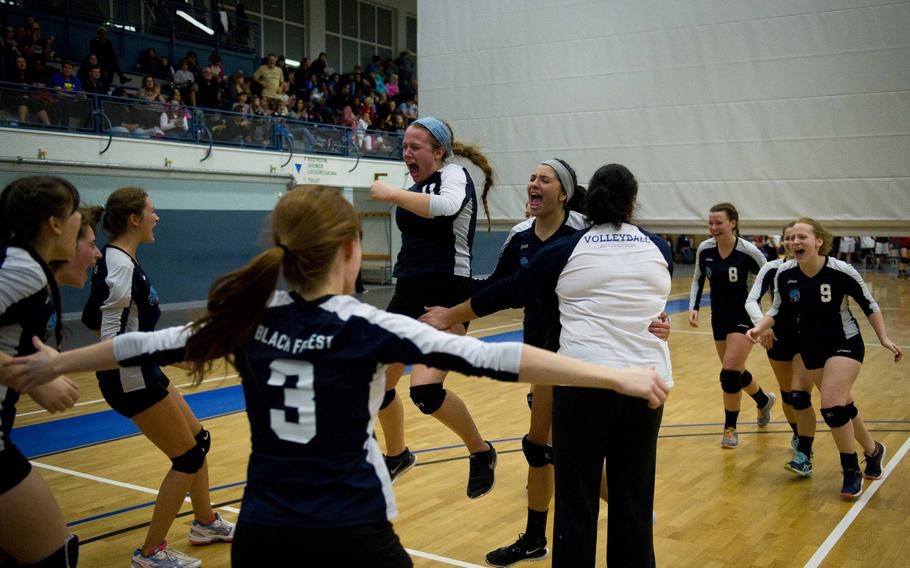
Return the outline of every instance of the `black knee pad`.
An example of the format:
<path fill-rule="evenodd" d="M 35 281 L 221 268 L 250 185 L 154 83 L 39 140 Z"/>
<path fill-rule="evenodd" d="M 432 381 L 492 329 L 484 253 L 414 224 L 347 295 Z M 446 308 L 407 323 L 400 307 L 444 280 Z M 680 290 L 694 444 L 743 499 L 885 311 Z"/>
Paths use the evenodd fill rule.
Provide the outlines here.
<path fill-rule="evenodd" d="M 811 408 L 812 403 L 811 399 L 811 395 L 808 391 L 796 390 L 790 391 L 791 404 L 795 410 L 803 410 Z"/>
<path fill-rule="evenodd" d="M 203 448 L 204 453 L 207 454 L 209 451 L 211 443 L 211 437 L 210 432 L 203 428 L 195 436 L 196 443 Z"/>
<path fill-rule="evenodd" d="M 396 397 L 396 389 L 390 389 L 386 390 L 380 408 L 380 410 L 387 408 L 394 400 Z"/>
<path fill-rule="evenodd" d="M 537 468 L 543 467 L 553 463 L 552 452 L 552 446 L 546 444 L 540 445 L 530 441 L 526 434 L 522 440 L 522 449 L 529 466 Z"/>
<path fill-rule="evenodd" d="M 742 390 L 742 385 L 739 371 L 724 369 L 720 372 L 720 381 L 722 389 L 725 393 L 733 394 L 738 393 Z"/>
<path fill-rule="evenodd" d="M 781 395 L 782 404 L 792 406 L 792 399 L 791 392 L 782 390 L 780 391 Z"/>
<path fill-rule="evenodd" d="M 748 387 L 752 382 L 753 378 L 751 374 L 747 369 L 740 374 L 740 380 L 742 388 Z"/>
<path fill-rule="evenodd" d="M 422 413 L 429 415 L 435 413 L 442 405 L 446 396 L 446 391 L 440 382 L 435 384 L 420 385 L 410 387 L 410 398 Z"/>
<path fill-rule="evenodd" d="M 533 409 L 533 399 L 534 397 L 533 392 L 528 392 L 527 395 L 527 402 L 529 409 Z"/>
<path fill-rule="evenodd" d="M 858 415 L 858 410 L 853 402 L 850 403 L 845 406 L 847 407 L 849 417 L 851 420 L 854 418 Z"/>
<path fill-rule="evenodd" d="M 820 409 L 825 422 L 830 428 L 835 428 L 845 426 L 850 420 L 850 410 L 845 406 L 836 406 L 832 407 Z"/>
<path fill-rule="evenodd" d="M 64 545 L 49 556 L 35 564 L 23 565 L 38 568 L 73 568 L 77 566 L 79 545 L 77 536 L 74 534 L 69 537 Z"/>
<path fill-rule="evenodd" d="M 187 474 L 194 474 L 200 470 L 205 462 L 208 445 L 200 442 L 197 440 L 195 445 L 185 453 L 177 457 L 172 459 L 172 470 Z M 203 432 L 207 433 L 204 429 L 200 434 Z"/>

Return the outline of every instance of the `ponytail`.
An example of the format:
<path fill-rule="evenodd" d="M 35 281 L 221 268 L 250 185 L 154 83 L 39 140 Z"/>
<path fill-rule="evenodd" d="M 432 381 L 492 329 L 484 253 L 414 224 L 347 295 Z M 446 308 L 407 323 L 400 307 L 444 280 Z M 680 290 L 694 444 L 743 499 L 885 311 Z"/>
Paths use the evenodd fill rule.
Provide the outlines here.
<path fill-rule="evenodd" d="M 452 151 L 454 155 L 460 156 L 469 160 L 483 172 L 484 176 L 484 184 L 481 196 L 482 202 L 487 220 L 488 230 L 492 229 L 488 201 L 488 193 L 495 183 L 495 173 L 487 158 L 483 155 L 477 147 L 456 141 L 452 141 Z"/>
<path fill-rule="evenodd" d="M 267 307 L 267 302 L 276 289 L 285 252 L 281 248 L 275 245 L 257 256 L 244 267 L 224 275 L 215 280 L 210 288 L 206 315 L 192 324 L 193 332 L 186 345 L 186 360 L 191 363 L 195 384 L 200 383 L 212 360 L 227 356 L 232 362 L 232 355 L 249 337 L 254 326 L 262 319 Z"/>

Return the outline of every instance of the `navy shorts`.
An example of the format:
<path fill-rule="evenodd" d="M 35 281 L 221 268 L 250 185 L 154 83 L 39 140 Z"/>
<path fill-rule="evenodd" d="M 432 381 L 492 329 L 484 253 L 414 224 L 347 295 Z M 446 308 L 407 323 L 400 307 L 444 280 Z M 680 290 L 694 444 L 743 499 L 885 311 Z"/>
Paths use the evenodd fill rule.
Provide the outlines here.
<path fill-rule="evenodd" d="M 791 362 L 795 356 L 799 353 L 798 335 L 796 331 L 789 326 L 785 327 L 775 325 L 772 329 L 777 339 L 773 343 L 771 348 L 767 350 L 767 355 L 770 360 L 785 362 Z"/>
<path fill-rule="evenodd" d="M 833 342 L 824 340 L 804 341 L 800 349 L 803 362 L 807 370 L 822 369 L 829 358 L 837 356 L 853 359 L 861 363 L 864 359 L 865 347 L 861 335 L 857 334 L 851 338 Z"/>
<path fill-rule="evenodd" d="M 31 466 L 28 460 L 22 453 L 13 443 L 6 439 L 4 442 L 4 447 L 0 454 L 0 494 L 5 493 L 19 484 L 27 477 L 31 470 Z"/>
<path fill-rule="evenodd" d="M 473 284 L 471 278 L 450 275 L 434 274 L 428 274 L 405 279 L 401 279 L 397 281 L 394 294 L 385 311 L 392 313 L 401 314 L 417 319 L 426 312 L 425 307 L 441 306 L 446 307 L 452 307 L 470 298 Z"/>
<path fill-rule="evenodd" d="M 145 365 L 140 367 L 133 367 L 97 372 L 96 375 L 102 395 L 112 409 L 125 417 L 130 418 L 148 409 L 167 397 L 170 382 L 166 375 L 155 365 Z"/>
<path fill-rule="evenodd" d="M 726 310 L 720 312 L 712 308 L 711 322 L 714 339 L 716 341 L 725 341 L 729 333 L 739 333 L 744 334 L 754 326 L 744 307 L 739 310 Z"/>

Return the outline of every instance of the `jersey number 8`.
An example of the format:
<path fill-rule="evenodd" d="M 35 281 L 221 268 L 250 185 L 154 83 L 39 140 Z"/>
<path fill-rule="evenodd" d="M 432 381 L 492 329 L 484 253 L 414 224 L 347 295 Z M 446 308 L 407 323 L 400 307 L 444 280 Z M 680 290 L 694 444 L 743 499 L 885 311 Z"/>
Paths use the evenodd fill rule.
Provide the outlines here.
<path fill-rule="evenodd" d="M 831 302 L 832 296 L 831 285 L 827 283 L 820 284 L 820 292 L 821 302 L 826 303 Z"/>
<path fill-rule="evenodd" d="M 271 373 L 267 385 L 272 386 L 283 387 L 284 395 L 284 409 L 270 409 L 270 427 L 280 440 L 304 444 L 308 443 L 316 434 L 315 398 L 313 365 L 309 362 L 297 360 L 277 359 L 270 364 Z M 296 410 L 296 420 L 289 419 L 287 410 Z"/>
<path fill-rule="evenodd" d="M 729 267 L 728 272 L 729 282 L 733 283 L 738 281 L 738 271 L 736 267 Z"/>

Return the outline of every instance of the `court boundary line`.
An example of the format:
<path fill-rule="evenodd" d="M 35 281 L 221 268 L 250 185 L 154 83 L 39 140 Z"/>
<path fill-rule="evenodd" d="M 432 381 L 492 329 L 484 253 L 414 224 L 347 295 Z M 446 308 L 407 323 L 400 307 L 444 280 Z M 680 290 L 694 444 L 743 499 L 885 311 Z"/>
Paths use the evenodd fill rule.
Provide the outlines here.
<path fill-rule="evenodd" d="M 909 436 L 898 451 L 887 464 L 881 479 L 873 481 L 825 540 L 805 565 L 805 568 L 817 568 L 826 558 L 871 499 L 901 461 L 910 449 L 910 438 Z"/>

